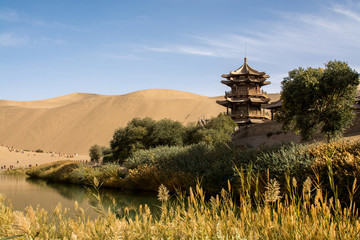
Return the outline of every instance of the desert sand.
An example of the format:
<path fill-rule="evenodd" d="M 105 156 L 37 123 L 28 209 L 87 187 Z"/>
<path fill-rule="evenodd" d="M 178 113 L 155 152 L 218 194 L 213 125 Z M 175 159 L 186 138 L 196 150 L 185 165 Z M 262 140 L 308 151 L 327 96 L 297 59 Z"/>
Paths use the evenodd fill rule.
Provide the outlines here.
<path fill-rule="evenodd" d="M 0 100 L 0 166 L 7 166 L 22 167 L 56 161 L 72 159 L 77 160 L 89 160 L 88 151 L 91 145 L 95 144 L 108 146 L 114 132 L 117 128 L 126 126 L 131 119 L 148 117 L 158 120 L 166 118 L 179 121 L 186 125 L 191 122 L 196 122 L 202 118 L 211 118 L 227 110 L 216 103 L 216 100 L 222 100 L 224 96 L 214 97 L 208 97 L 181 91 L 162 89 L 150 89 L 122 95 L 105 95 L 82 93 L 76 93 L 54 98 L 36 101 L 22 101 Z M 272 103 L 280 99 L 280 94 L 268 94 Z M 33 153 L 37 148 L 47 152 L 55 152 L 58 154 L 44 153 Z M 9 151 L 12 147 L 18 151 Z M 69 159 L 65 156 L 74 156 Z M 28 150 L 23 153 L 22 150 Z"/>
<path fill-rule="evenodd" d="M 71 155 L 60 153 L 38 153 L 30 151 L 24 151 L 20 149 L 13 149 L 12 147 L 0 146 L 0 172 L 10 168 L 12 166 L 14 168 L 34 166 L 38 165 L 57 161 L 62 160 L 71 160 L 84 162 L 89 161 L 89 157 L 85 155 Z"/>
<path fill-rule="evenodd" d="M 151 89 L 131 93 L 123 95 L 105 95 L 77 93 L 55 98 L 37 101 L 18 101 L 0 100 L 0 145 L 9 146 L 19 149 L 26 149 L 30 150 L 41 149 L 47 152 L 57 152 L 87 155 L 91 145 L 95 144 L 108 146 L 114 132 L 117 128 L 125 126 L 132 119 L 150 117 L 156 120 L 167 118 L 185 123 L 196 122 L 201 118 L 210 118 L 226 110 L 215 102 L 218 98 L 213 98 L 175 90 Z"/>
<path fill-rule="evenodd" d="M 18 160 L 18 166 L 25 166 L 60 160 L 60 157 L 51 157 L 51 154 L 38 154 L 34 156 L 15 152 L 9 152 L 6 146 L 12 147 L 16 149 L 33 151 L 39 148 L 45 152 L 54 152 L 71 155 L 80 155 L 84 156 L 75 159 L 85 159 L 92 144 L 108 146 L 114 132 L 118 127 L 123 127 L 134 118 L 142 118 L 149 117 L 156 120 L 167 118 L 173 120 L 179 121 L 185 125 L 191 122 L 196 122 L 202 118 L 211 118 L 227 110 L 216 103 L 216 100 L 223 99 L 223 96 L 215 97 L 208 97 L 181 91 L 162 89 L 150 89 L 122 95 L 105 95 L 82 93 L 76 93 L 54 98 L 36 101 L 20 101 L 0 100 L 0 147 L 0 165 L 15 165 Z M 278 100 L 280 94 L 268 94 L 274 101 Z"/>

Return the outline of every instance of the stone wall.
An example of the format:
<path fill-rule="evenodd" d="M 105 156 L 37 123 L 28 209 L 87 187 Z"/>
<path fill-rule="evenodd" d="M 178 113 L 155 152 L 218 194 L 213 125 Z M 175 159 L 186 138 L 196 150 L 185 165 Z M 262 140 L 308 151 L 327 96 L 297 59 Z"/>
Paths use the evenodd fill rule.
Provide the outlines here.
<path fill-rule="evenodd" d="M 238 130 L 232 135 L 232 139 L 235 144 L 241 146 L 246 146 L 257 147 L 263 145 L 271 145 L 289 142 L 300 142 L 300 137 L 293 132 L 283 133 L 282 130 L 282 124 L 278 123 L 274 121 L 270 121 L 265 123 L 260 124 L 256 124 L 243 127 Z M 357 113 L 353 126 L 345 132 L 344 136 L 349 137 L 353 136 L 360 135 L 360 113 Z M 321 140 L 323 139 L 322 135 L 318 134 L 314 136 L 314 141 Z"/>

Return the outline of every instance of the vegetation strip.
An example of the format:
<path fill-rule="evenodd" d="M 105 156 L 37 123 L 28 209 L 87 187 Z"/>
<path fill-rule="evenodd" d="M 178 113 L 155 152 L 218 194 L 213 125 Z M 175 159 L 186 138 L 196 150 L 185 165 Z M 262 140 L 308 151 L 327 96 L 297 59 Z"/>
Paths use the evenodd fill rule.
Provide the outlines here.
<path fill-rule="evenodd" d="M 239 188 L 235 188 L 228 182 L 227 190 L 222 189 L 220 193 L 207 200 L 204 190 L 197 185 L 194 189 L 190 188 L 187 195 L 178 192 L 173 198 L 177 199 L 171 202 L 167 188 L 163 185 L 159 186 L 158 197 L 162 203 L 160 207 L 162 213 L 157 216 L 153 215 L 147 205 L 139 206 L 136 216 L 130 216 L 127 208 L 119 209 L 115 212 L 99 207 L 99 216 L 94 220 L 90 220 L 86 217 L 83 209 L 79 208 L 75 202 L 76 216 L 70 216 L 60 204 L 51 212 L 29 206 L 22 212 L 14 211 L 9 203 L 0 194 L 0 236 L 5 237 L 23 234 L 22 239 L 166 239 L 357 239 L 360 231 L 360 226 L 358 212 L 353 198 L 357 188 L 357 181 L 354 181 L 347 197 L 351 200 L 346 203 L 346 207 L 342 207 L 334 185 L 333 192 L 327 192 L 321 188 L 322 184 L 319 177 L 308 178 L 301 187 L 296 178 L 286 177 L 285 191 L 280 191 L 280 184 L 270 176 L 263 192 L 260 188 L 260 176 L 250 169 L 245 170 L 237 169 Z M 328 164 L 327 177 L 334 183 L 333 165 Z M 95 177 L 93 186 L 100 186 L 99 182 Z M 238 191 L 238 197 L 234 198 L 234 191 Z M 326 197 L 332 195 L 331 199 Z"/>

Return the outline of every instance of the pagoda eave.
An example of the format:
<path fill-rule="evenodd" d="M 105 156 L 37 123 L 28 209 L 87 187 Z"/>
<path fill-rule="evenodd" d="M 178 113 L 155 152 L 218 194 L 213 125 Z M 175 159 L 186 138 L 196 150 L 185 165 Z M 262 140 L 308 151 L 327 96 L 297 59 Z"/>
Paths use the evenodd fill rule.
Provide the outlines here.
<path fill-rule="evenodd" d="M 231 107 L 231 103 L 229 101 L 225 100 L 217 100 L 216 103 L 223 106 L 227 107 Z"/>
<path fill-rule="evenodd" d="M 267 119 L 235 119 L 237 118 L 233 119 L 233 122 L 234 120 L 237 124 L 241 124 L 241 125 L 245 124 L 258 123 L 262 123 L 267 122 Z"/>
<path fill-rule="evenodd" d="M 235 77 L 244 76 L 248 76 L 252 77 L 250 76 L 257 77 L 262 76 L 266 78 L 267 78 L 271 77 L 264 72 L 261 72 L 257 74 L 247 73 L 243 74 L 245 73 L 239 73 L 231 72 L 228 74 L 222 74 L 221 77 L 226 78 Z"/>
<path fill-rule="evenodd" d="M 229 98 L 223 101 L 226 101 L 232 103 L 254 103 L 265 104 L 269 102 L 271 100 L 268 98 L 258 98 L 246 97 L 248 98 L 233 99 Z"/>
<path fill-rule="evenodd" d="M 227 80 L 222 80 L 221 83 L 227 85 L 227 86 L 231 86 L 233 83 L 231 81 Z"/>
<path fill-rule="evenodd" d="M 238 84 L 245 83 L 243 84 L 250 83 L 257 83 L 261 85 L 261 86 L 270 84 L 272 82 L 268 81 L 261 81 L 246 79 L 242 80 L 222 80 L 221 83 L 226 85 L 229 86 L 233 85 L 235 83 L 240 83 Z"/>

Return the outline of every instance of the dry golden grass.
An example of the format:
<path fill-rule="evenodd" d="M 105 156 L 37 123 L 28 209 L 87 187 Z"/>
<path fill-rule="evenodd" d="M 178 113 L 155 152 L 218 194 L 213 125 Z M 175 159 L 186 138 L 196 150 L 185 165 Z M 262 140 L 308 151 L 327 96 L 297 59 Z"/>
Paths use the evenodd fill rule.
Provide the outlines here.
<path fill-rule="evenodd" d="M 11 205 L 5 201 L 4 197 L 0 195 L 0 238 L 19 236 L 19 239 L 358 239 L 360 230 L 358 214 L 354 202 L 350 201 L 346 208 L 341 208 L 339 201 L 336 197 L 329 200 L 323 193 L 319 182 L 308 179 L 303 187 L 297 185 L 296 179 L 288 179 L 287 193 L 280 193 L 277 181 L 272 179 L 267 183 L 266 192 L 260 193 L 257 186 L 246 185 L 239 194 L 240 197 L 234 200 L 230 183 L 227 190 L 222 189 L 221 193 L 207 200 L 203 191 L 199 186 L 194 189 L 190 188 L 187 196 L 177 193 L 175 201 L 169 201 L 169 193 L 164 185 L 160 185 L 158 197 L 162 202 L 160 215 L 154 216 L 147 206 L 140 206 L 135 216 L 129 216 L 129 209 L 119 209 L 118 215 L 110 210 L 101 209 L 99 217 L 90 221 L 84 214 L 83 209 L 79 208 L 75 201 L 76 216 L 69 216 L 67 209 L 63 209 L 60 203 L 52 212 L 48 212 L 43 209 L 30 207 L 21 212 L 12 210 Z M 239 172 L 240 182 L 245 182 L 249 180 L 256 183 L 258 177 L 250 171 L 247 175 Z M 356 190 L 356 180 L 350 192 L 350 197 Z M 101 184 L 95 177 L 94 182 L 95 189 Z M 329 177 L 333 176 L 330 168 Z M 97 200 L 101 201 L 100 195 Z"/>

